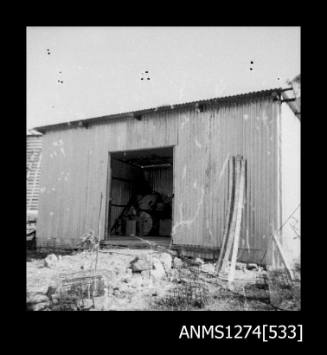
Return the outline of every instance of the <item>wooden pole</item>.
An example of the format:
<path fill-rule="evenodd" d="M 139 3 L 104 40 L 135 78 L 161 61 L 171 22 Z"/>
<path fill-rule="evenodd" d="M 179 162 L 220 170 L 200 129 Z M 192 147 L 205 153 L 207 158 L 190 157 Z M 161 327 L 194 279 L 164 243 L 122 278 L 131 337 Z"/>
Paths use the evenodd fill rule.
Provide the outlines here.
<path fill-rule="evenodd" d="M 103 196 L 101 191 L 100 202 L 99 212 L 98 223 L 98 227 L 97 236 L 98 240 L 96 252 L 96 256 L 95 267 L 94 272 L 96 272 L 97 265 L 98 261 L 98 256 L 100 245 L 100 224 L 101 214 L 102 202 Z"/>
<path fill-rule="evenodd" d="M 287 261 L 286 257 L 284 253 L 281 245 L 275 233 L 273 233 L 273 239 L 275 242 L 278 250 L 281 256 L 281 258 L 286 268 L 287 272 L 287 273 L 291 281 L 295 280 L 294 279 L 294 276 L 292 271 Z"/>

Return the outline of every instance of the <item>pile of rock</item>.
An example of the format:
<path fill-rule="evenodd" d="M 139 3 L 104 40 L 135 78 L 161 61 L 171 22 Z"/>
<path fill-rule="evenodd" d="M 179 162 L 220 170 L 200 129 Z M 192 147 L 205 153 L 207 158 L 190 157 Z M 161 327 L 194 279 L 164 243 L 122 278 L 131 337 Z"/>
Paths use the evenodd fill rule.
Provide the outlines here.
<path fill-rule="evenodd" d="M 150 279 L 154 282 L 168 276 L 173 266 L 173 261 L 172 256 L 168 253 L 157 253 L 159 254 L 154 254 L 139 256 L 137 256 L 131 261 L 130 266 L 131 271 L 134 275 L 140 273 L 142 277 L 146 279 Z"/>
<path fill-rule="evenodd" d="M 36 293 L 28 293 L 27 296 L 27 310 L 32 311 L 40 311 L 49 310 L 50 304 L 50 300 L 47 295 L 44 294 L 39 292 L 34 292 Z"/>
<path fill-rule="evenodd" d="M 96 301 L 105 304 L 104 308 L 108 309 L 112 309 L 112 304 L 119 304 L 121 309 L 130 302 L 136 299 L 140 302 L 147 297 L 161 297 L 170 287 L 174 287 L 174 282 L 180 282 L 182 273 L 188 269 L 184 267 L 186 262 L 172 253 L 166 252 L 155 252 L 145 253 L 141 252 L 130 258 L 126 256 L 120 259 L 113 258 L 102 255 L 103 260 L 97 272 L 103 278 L 103 293 L 94 295 Z M 43 289 L 38 288 L 37 292 L 29 293 L 27 299 L 28 309 L 35 311 L 54 310 L 53 305 L 60 303 L 60 295 L 62 295 L 63 285 L 62 280 L 59 276 L 59 271 L 69 278 L 71 272 L 66 272 L 64 261 L 70 265 L 72 274 L 79 273 L 87 273 L 89 268 L 81 267 L 80 264 L 84 260 L 83 255 L 70 256 L 68 262 L 66 257 L 62 258 L 53 254 L 49 254 L 42 262 L 43 268 L 48 268 L 47 273 L 53 274 L 52 279 L 46 282 Z M 210 273 L 214 273 L 214 264 L 205 263 L 199 258 L 192 261 L 203 271 Z"/>
<path fill-rule="evenodd" d="M 56 266 L 59 260 L 59 256 L 58 258 L 55 254 L 49 254 L 44 260 L 44 267 L 53 268 Z"/>
<path fill-rule="evenodd" d="M 164 289 L 174 277 L 177 277 L 176 274 L 177 269 L 183 266 L 182 260 L 167 253 L 154 253 L 150 254 L 140 254 L 131 260 L 124 272 L 115 278 L 111 278 L 108 283 L 108 291 L 107 295 L 111 300 L 115 301 L 114 298 L 131 298 L 136 294 L 149 294 L 152 296 L 160 296 L 164 291 Z"/>

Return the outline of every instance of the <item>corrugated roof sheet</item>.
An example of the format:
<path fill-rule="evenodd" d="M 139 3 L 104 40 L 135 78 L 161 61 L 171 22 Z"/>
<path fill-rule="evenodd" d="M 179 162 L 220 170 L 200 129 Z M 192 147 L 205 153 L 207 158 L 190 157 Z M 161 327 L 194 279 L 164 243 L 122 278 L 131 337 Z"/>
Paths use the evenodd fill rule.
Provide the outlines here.
<path fill-rule="evenodd" d="M 285 90 L 281 88 L 275 88 L 271 89 L 240 94 L 221 97 L 217 97 L 209 99 L 202 100 L 198 100 L 190 102 L 168 105 L 133 111 L 119 113 L 96 117 L 71 121 L 48 125 L 43 126 L 35 127 L 35 129 L 43 133 L 49 130 L 56 129 L 65 128 L 73 126 L 78 125 L 82 126 L 91 123 L 113 119 L 126 117 L 125 118 L 133 117 L 136 118 L 145 114 L 176 109 L 184 108 L 189 106 L 196 105 L 210 104 L 227 101 L 234 101 L 242 99 L 265 96 L 269 95 L 275 92 L 279 93 Z"/>
<path fill-rule="evenodd" d="M 27 136 L 40 136 L 43 134 L 39 132 L 34 129 L 28 129 L 27 132 Z"/>

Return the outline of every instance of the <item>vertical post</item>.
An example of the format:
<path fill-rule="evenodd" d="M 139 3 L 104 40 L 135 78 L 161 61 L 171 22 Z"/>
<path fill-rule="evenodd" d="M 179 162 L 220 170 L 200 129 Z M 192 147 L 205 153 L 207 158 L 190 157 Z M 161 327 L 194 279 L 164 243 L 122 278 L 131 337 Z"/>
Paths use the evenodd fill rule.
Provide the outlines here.
<path fill-rule="evenodd" d="M 282 110 L 281 112 L 282 105 L 279 99 L 273 105 L 273 109 L 276 114 L 276 123 L 275 127 L 276 131 L 276 174 L 277 178 L 276 185 L 276 200 L 277 198 L 276 205 L 276 218 L 275 223 L 273 227 L 273 233 L 282 223 L 282 217 L 283 213 L 282 208 L 282 161 L 281 157 L 282 143 Z M 273 267 L 277 267 L 279 263 L 280 264 L 275 252 L 275 246 L 273 242 L 272 247 L 268 257 L 267 263 L 271 262 L 270 263 Z M 281 237 L 283 237 L 283 231 L 281 231 Z"/>
<path fill-rule="evenodd" d="M 170 231 L 171 239 L 169 244 L 169 248 L 171 248 L 173 244 L 173 231 L 175 219 L 174 213 L 175 215 L 175 189 L 176 185 L 175 178 L 176 175 L 175 170 L 175 162 L 176 158 L 175 157 L 176 152 L 176 148 L 175 144 L 172 148 L 173 154 L 173 161 L 172 172 L 173 176 L 172 189 L 172 204 L 171 217 L 172 221 L 171 226 L 171 233 Z"/>
<path fill-rule="evenodd" d="M 105 224 L 104 236 L 104 240 L 108 240 L 110 236 L 110 230 L 111 224 L 110 226 L 111 220 L 111 159 L 110 152 L 108 152 L 107 167 L 107 178 L 106 191 L 106 195 L 105 202 L 106 200 L 105 207 L 105 221 L 104 226 Z"/>
<path fill-rule="evenodd" d="M 295 280 L 291 269 L 289 265 L 286 257 L 283 250 L 281 245 L 275 233 L 272 234 L 272 235 L 275 242 L 280 255 L 283 262 L 286 268 L 287 274 L 291 281 Z"/>
<path fill-rule="evenodd" d="M 94 272 L 96 272 L 97 265 L 98 261 L 98 255 L 100 247 L 100 234 L 101 216 L 101 211 L 103 195 L 101 191 L 100 200 L 99 214 L 98 223 L 98 227 L 97 236 L 98 240 L 97 244 L 96 255 L 95 267 Z"/>

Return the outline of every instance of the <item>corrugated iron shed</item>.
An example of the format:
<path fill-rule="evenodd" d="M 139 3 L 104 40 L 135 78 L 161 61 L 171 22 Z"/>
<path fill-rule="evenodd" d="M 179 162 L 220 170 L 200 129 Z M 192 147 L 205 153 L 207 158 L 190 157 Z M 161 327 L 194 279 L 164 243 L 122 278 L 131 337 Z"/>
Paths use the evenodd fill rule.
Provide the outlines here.
<path fill-rule="evenodd" d="M 36 128 L 43 133 L 44 149 L 42 162 L 39 224 L 37 232 L 40 244 L 46 245 L 53 242 L 72 247 L 80 236 L 91 229 L 97 230 L 100 195 L 106 196 L 100 219 L 101 238 L 107 238 L 108 198 L 111 181 L 111 153 L 125 151 L 173 147 L 173 177 L 174 195 L 172 236 L 174 245 L 214 255 L 220 247 L 226 222 L 227 202 L 227 162 L 231 155 L 242 155 L 247 161 L 247 180 L 246 201 L 241 233 L 240 259 L 261 263 L 270 263 L 270 235 L 281 223 L 280 170 L 280 95 L 283 90 L 279 88 L 257 92 L 186 103 L 57 124 Z M 153 177 L 155 182 L 159 175 Z M 125 194 L 125 190 L 118 193 Z"/>

